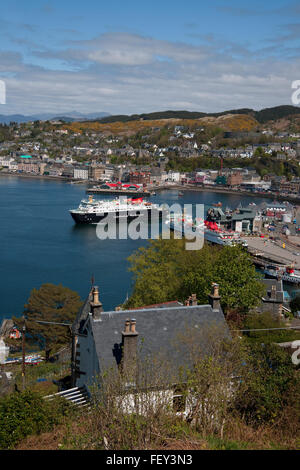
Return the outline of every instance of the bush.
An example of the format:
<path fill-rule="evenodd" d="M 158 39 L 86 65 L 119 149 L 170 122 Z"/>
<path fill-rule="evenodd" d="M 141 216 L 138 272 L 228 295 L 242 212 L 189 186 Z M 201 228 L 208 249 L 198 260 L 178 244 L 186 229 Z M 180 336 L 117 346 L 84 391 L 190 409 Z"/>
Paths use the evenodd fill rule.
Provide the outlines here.
<path fill-rule="evenodd" d="M 284 329 L 287 325 L 284 321 L 280 319 L 269 312 L 264 312 L 262 313 L 252 313 L 247 316 L 244 323 L 244 328 L 247 329 L 257 330 L 261 329 L 263 331 L 255 331 L 247 332 L 247 336 L 244 336 L 252 343 L 262 343 L 266 344 L 273 343 L 280 343 L 284 342 L 293 341 L 300 338 L 299 332 L 295 330 L 290 330 Z M 270 329 L 267 331 L 265 330 Z"/>
<path fill-rule="evenodd" d="M 286 352 L 276 345 L 268 344 L 263 345 L 257 343 L 252 345 L 248 359 L 245 365 L 246 372 L 242 380 L 236 399 L 236 408 L 246 420 L 247 423 L 256 425 L 266 423 L 273 425 L 277 425 L 281 421 L 283 413 L 291 404 L 294 410 L 294 417 L 298 412 L 298 416 L 295 421 L 299 420 L 299 412 L 295 405 L 300 400 L 299 391 L 299 377 L 290 357 Z"/>
<path fill-rule="evenodd" d="M 68 413 L 69 407 L 68 403 L 63 399 L 58 399 L 47 403 L 40 394 L 25 389 L 22 393 L 14 393 L 5 397 L 0 400 L 0 449 L 11 449 L 26 436 L 33 434 L 39 434 L 45 431 L 50 431 L 55 425 L 60 423 L 65 415 Z"/>
<path fill-rule="evenodd" d="M 300 309 L 300 297 L 298 294 L 290 303 L 290 307 L 292 311 L 294 314 L 298 312 Z"/>

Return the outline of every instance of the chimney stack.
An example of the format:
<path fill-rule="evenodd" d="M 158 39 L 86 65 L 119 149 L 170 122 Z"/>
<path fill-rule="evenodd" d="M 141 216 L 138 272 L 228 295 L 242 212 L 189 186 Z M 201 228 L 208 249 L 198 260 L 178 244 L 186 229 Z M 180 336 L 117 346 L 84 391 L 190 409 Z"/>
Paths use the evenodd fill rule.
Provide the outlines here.
<path fill-rule="evenodd" d="M 271 294 L 270 296 L 272 300 L 276 300 L 276 285 L 272 285 L 271 288 Z"/>
<path fill-rule="evenodd" d="M 195 306 L 199 303 L 198 302 L 196 294 L 192 294 L 192 295 L 188 297 L 188 298 L 185 302 L 185 306 Z"/>
<path fill-rule="evenodd" d="M 95 320 L 100 319 L 101 313 L 102 311 L 103 313 L 103 307 L 101 302 L 99 299 L 99 291 L 98 286 L 94 286 L 92 290 L 91 297 L 90 306 L 92 315 Z"/>
<path fill-rule="evenodd" d="M 122 331 L 122 371 L 125 376 L 131 381 L 136 381 L 137 365 L 137 347 L 138 333 L 136 330 L 136 319 L 126 319 L 125 324 L 124 331 Z"/>
<path fill-rule="evenodd" d="M 212 306 L 213 310 L 219 310 L 220 308 L 220 300 L 221 298 L 219 294 L 219 286 L 217 283 L 213 283 L 212 286 L 212 290 L 210 295 L 209 293 L 209 304 Z"/>

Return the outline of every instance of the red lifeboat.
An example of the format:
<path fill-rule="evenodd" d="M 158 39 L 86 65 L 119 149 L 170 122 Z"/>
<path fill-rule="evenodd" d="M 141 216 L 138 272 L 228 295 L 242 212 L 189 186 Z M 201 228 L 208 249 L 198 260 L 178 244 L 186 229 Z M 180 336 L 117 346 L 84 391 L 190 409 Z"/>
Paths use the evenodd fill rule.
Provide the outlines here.
<path fill-rule="evenodd" d="M 203 222 L 205 223 L 205 225 L 208 229 L 216 231 L 220 229 L 219 228 L 218 225 L 214 222 L 208 221 Z"/>

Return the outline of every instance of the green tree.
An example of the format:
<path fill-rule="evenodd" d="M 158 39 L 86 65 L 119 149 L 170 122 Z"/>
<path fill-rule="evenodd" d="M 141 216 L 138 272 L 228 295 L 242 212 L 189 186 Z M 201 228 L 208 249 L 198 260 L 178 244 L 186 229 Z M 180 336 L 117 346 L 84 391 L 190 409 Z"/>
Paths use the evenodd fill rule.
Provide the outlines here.
<path fill-rule="evenodd" d="M 139 248 L 129 259 L 131 265 L 130 269 L 133 273 L 134 286 L 133 293 L 126 306 L 135 307 L 177 299 L 183 302 L 192 293 L 196 293 L 200 302 L 207 303 L 207 297 L 211 290 L 211 282 L 217 282 L 220 286 L 220 292 L 222 299 L 222 306 L 227 310 L 237 308 L 244 312 L 253 306 L 257 304 L 264 291 L 263 285 L 260 281 L 260 277 L 251 261 L 250 257 L 240 246 L 230 247 L 213 247 L 206 245 L 200 250 L 196 251 L 185 250 L 185 240 L 164 240 L 160 239 L 150 241 L 147 247 Z"/>
<path fill-rule="evenodd" d="M 38 323 L 37 321 L 42 321 L 62 323 L 72 323 L 82 303 L 81 299 L 77 293 L 64 286 L 47 283 L 42 285 L 39 289 L 33 289 L 27 303 L 24 307 L 24 314 L 26 322 L 26 332 L 40 344 L 45 350 L 46 360 L 49 360 L 50 354 L 52 350 L 70 341 L 70 331 L 68 327 L 56 325 Z M 23 327 L 23 318 L 14 318 L 15 324 L 21 328 Z"/>

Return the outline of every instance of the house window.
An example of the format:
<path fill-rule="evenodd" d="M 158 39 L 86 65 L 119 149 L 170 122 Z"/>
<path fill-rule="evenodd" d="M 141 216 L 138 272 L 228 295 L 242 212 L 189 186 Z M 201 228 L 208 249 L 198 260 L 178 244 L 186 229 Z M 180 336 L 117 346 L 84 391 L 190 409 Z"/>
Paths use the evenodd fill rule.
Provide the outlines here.
<path fill-rule="evenodd" d="M 178 412 L 185 412 L 186 404 L 186 400 L 185 396 L 181 395 L 173 395 L 173 411 Z"/>

